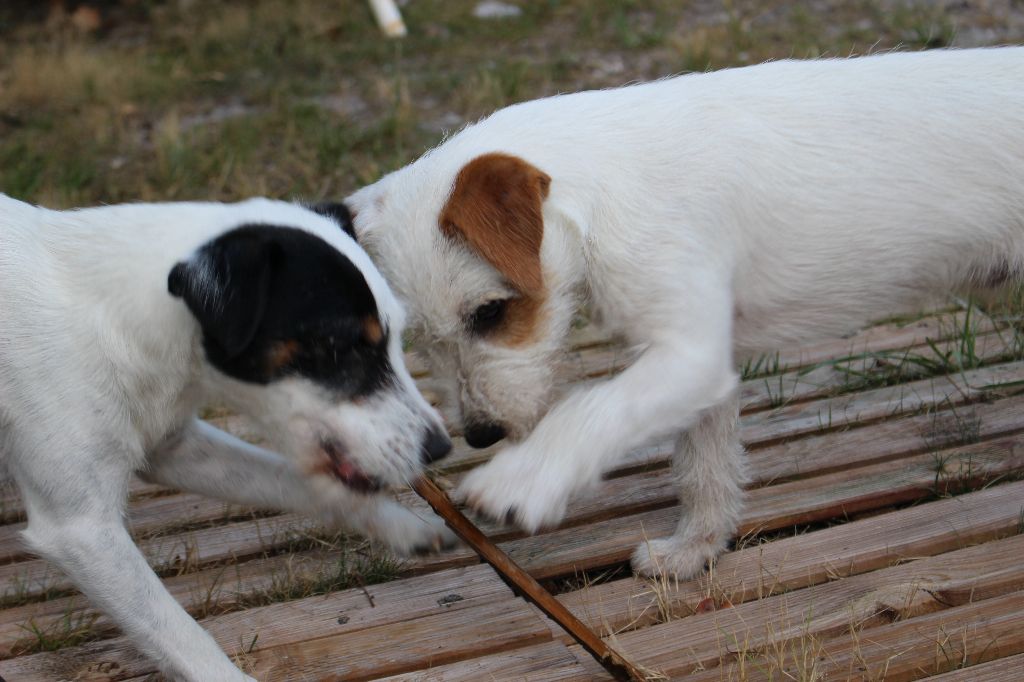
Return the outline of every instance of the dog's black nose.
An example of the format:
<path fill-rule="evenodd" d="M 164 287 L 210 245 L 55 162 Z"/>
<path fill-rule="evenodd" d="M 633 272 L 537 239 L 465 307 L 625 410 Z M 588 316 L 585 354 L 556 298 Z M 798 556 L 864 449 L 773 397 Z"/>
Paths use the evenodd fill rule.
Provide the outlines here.
<path fill-rule="evenodd" d="M 468 422 L 465 427 L 465 438 L 468 444 L 475 448 L 483 448 L 491 445 L 506 437 L 506 429 L 500 424 L 492 422 Z"/>
<path fill-rule="evenodd" d="M 421 456 L 425 464 L 429 464 L 445 457 L 452 450 L 452 443 L 449 437 L 445 431 L 439 428 L 433 428 L 428 431 L 425 441 L 422 446 Z"/>

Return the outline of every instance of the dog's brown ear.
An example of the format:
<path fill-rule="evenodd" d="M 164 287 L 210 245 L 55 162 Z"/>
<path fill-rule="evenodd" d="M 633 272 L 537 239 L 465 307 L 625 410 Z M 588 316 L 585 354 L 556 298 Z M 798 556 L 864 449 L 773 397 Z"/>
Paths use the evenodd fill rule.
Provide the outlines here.
<path fill-rule="evenodd" d="M 543 291 L 540 251 L 543 235 L 542 204 L 549 191 L 551 177 L 520 158 L 505 154 L 491 153 L 477 157 L 465 165 L 458 174 L 451 194 L 440 215 L 440 230 L 449 237 L 461 239 L 506 277 L 511 285 L 527 296 L 540 296 Z"/>

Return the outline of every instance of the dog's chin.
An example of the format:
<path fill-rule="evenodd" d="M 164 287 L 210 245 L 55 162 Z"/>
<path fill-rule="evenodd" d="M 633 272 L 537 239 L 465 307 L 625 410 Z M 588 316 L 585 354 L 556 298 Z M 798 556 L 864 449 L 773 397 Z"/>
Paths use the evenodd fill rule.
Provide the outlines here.
<path fill-rule="evenodd" d="M 528 424 L 504 424 L 505 434 L 503 438 L 495 444 L 498 446 L 509 446 L 519 444 L 528 438 L 539 421 L 535 421 Z"/>
<path fill-rule="evenodd" d="M 324 456 L 325 460 L 323 471 L 337 480 L 353 491 L 365 494 L 377 493 L 385 487 L 384 482 L 377 477 L 366 474 L 362 469 L 357 466 L 341 444 L 336 441 L 328 439 L 321 442 L 320 449 Z"/>

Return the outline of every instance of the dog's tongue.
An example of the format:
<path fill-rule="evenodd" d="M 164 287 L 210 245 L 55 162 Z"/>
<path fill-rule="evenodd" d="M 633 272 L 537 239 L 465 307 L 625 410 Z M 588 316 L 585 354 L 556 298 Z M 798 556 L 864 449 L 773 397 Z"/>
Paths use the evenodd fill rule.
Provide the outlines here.
<path fill-rule="evenodd" d="M 328 456 L 330 464 L 330 472 L 343 483 L 356 491 L 367 493 L 378 491 L 380 487 L 379 483 L 362 472 L 341 450 L 335 443 L 325 443 L 324 449 Z"/>
<path fill-rule="evenodd" d="M 342 459 L 333 463 L 334 465 L 332 471 L 340 480 L 350 487 L 361 492 L 372 492 L 380 487 L 347 459 Z"/>

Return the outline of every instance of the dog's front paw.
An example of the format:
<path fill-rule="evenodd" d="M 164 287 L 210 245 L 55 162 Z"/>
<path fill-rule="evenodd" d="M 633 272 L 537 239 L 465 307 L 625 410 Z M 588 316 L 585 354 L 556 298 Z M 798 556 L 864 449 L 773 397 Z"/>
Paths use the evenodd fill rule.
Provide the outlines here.
<path fill-rule="evenodd" d="M 444 523 L 439 517 L 428 511 L 414 511 L 397 504 L 389 504 L 381 509 L 370 530 L 373 536 L 384 543 L 396 554 L 403 556 L 419 555 L 438 552 L 455 547 L 459 542 L 458 538 Z"/>
<path fill-rule="evenodd" d="M 708 542 L 702 539 L 688 539 L 673 537 L 643 541 L 636 549 L 631 560 L 632 567 L 640 575 L 651 577 L 664 576 L 682 580 L 691 578 L 705 570 L 709 565 L 725 548 L 725 542 Z"/>
<path fill-rule="evenodd" d="M 456 491 L 456 497 L 477 512 L 496 520 L 514 524 L 533 534 L 543 527 L 556 526 L 564 517 L 569 497 L 573 491 L 572 480 L 556 467 L 542 463 L 520 451 L 520 448 L 511 448 L 500 453 L 490 462 L 470 472 Z"/>

